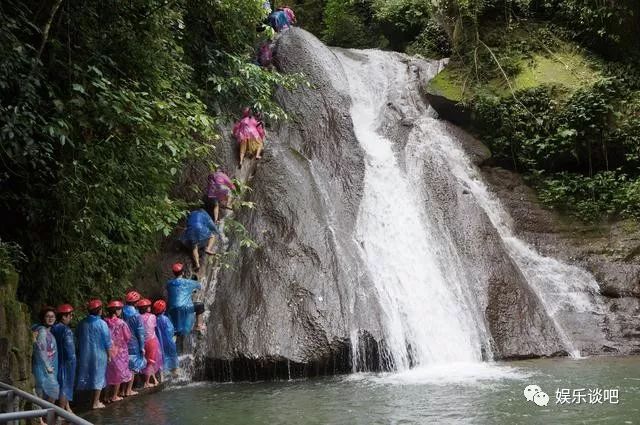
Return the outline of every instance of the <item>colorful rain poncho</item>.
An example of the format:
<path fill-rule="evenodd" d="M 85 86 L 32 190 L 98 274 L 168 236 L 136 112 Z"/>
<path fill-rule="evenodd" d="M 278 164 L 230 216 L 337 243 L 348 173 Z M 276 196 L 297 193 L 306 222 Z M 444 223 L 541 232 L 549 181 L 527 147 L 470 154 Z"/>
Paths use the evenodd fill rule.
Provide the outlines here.
<path fill-rule="evenodd" d="M 186 245 L 190 247 L 197 245 L 200 247 L 205 247 L 211 236 L 220 234 L 219 230 L 208 213 L 203 209 L 199 209 L 191 212 L 187 219 L 186 228 L 180 239 Z"/>
<path fill-rule="evenodd" d="M 290 24 L 286 13 L 282 10 L 276 10 L 269 15 L 268 18 L 269 25 L 277 32 L 280 32 L 284 30 L 289 28 Z"/>
<path fill-rule="evenodd" d="M 61 394 L 69 401 L 73 401 L 73 395 L 75 379 L 76 365 L 75 339 L 72 331 L 68 326 L 58 322 L 51 327 L 51 332 L 54 336 L 56 340 L 58 351 L 58 373 L 57 377 Z"/>
<path fill-rule="evenodd" d="M 145 356 L 147 361 L 147 365 L 143 372 L 146 375 L 152 375 L 161 370 L 163 365 L 162 353 L 159 341 L 156 334 L 156 329 L 157 325 L 156 320 L 156 316 L 148 312 L 140 315 L 145 331 Z"/>
<path fill-rule="evenodd" d="M 289 25 L 290 26 L 296 22 L 296 19 L 294 11 L 290 8 L 288 7 L 284 7 L 282 10 L 285 14 L 287 18 Z"/>
<path fill-rule="evenodd" d="M 112 342 L 111 357 L 111 361 L 108 362 L 106 376 L 107 385 L 118 385 L 124 382 L 128 382 L 134 377 L 129 367 L 129 359 L 128 344 L 132 337 L 129 327 L 123 320 L 115 316 L 105 319 L 110 333 Z"/>
<path fill-rule="evenodd" d="M 179 368 L 179 363 L 176 344 L 174 340 L 175 329 L 170 319 L 164 314 L 159 314 L 157 317 L 157 333 L 162 351 L 163 359 L 163 366 L 164 370 L 171 370 Z"/>
<path fill-rule="evenodd" d="M 78 341 L 78 364 L 76 390 L 101 390 L 106 386 L 107 352 L 111 348 L 112 343 L 108 327 L 105 321 L 100 316 L 94 315 L 89 315 L 79 323 L 77 331 Z"/>
<path fill-rule="evenodd" d="M 58 371 L 58 356 L 56 339 L 47 327 L 42 325 L 37 325 L 32 329 L 36 334 L 35 340 L 33 344 L 32 363 L 32 370 L 35 380 L 37 393 L 43 398 L 53 400 L 59 399 L 59 385 L 57 377 Z"/>
<path fill-rule="evenodd" d="M 144 356 L 145 331 L 138 310 L 134 307 L 130 305 L 126 305 L 123 309 L 123 314 L 124 320 L 127 324 L 131 332 L 131 337 L 128 343 L 129 365 L 129 369 L 136 373 L 140 373 L 146 366 L 146 360 Z"/>
<path fill-rule="evenodd" d="M 176 278 L 167 282 L 168 306 L 168 315 L 174 325 L 175 331 L 178 335 L 187 335 L 192 331 L 195 320 L 195 313 L 192 298 L 192 293 L 196 290 L 201 289 L 201 285 L 197 281 L 183 278 Z"/>
<path fill-rule="evenodd" d="M 261 43 L 258 49 L 257 60 L 258 64 L 263 67 L 268 67 L 272 64 L 273 58 L 273 51 L 270 42 L 266 41 L 266 42 Z"/>
<path fill-rule="evenodd" d="M 226 202 L 228 198 L 229 193 L 236 188 L 234 184 L 228 176 L 224 172 L 220 171 L 216 171 L 215 173 L 209 175 L 208 177 L 207 198 L 214 199 L 220 202 Z"/>

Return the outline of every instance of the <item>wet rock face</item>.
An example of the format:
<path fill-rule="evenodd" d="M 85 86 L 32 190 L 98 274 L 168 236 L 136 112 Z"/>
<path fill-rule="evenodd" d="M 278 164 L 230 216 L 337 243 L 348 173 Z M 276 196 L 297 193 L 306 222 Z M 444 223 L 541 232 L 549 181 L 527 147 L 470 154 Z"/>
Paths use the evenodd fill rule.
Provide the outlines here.
<path fill-rule="evenodd" d="M 484 167 L 483 172 L 486 179 L 513 217 L 518 236 L 530 243 L 541 253 L 581 267 L 591 272 L 600 286 L 601 301 L 604 306 L 599 322 L 605 334 L 606 341 L 591 341 L 586 346 L 586 354 L 614 353 L 619 354 L 640 354 L 640 268 L 640 230 L 637 224 L 627 221 L 597 225 L 586 225 L 541 207 L 533 190 L 526 186 L 518 174 L 500 168 Z M 569 325 L 570 332 L 578 329 L 585 324 L 579 318 Z"/>
<path fill-rule="evenodd" d="M 212 318 L 209 325 L 209 358 L 227 360 L 239 357 L 277 363 L 283 359 L 298 363 L 310 363 L 343 352 L 353 319 L 367 329 L 377 329 L 378 307 L 372 302 L 346 316 L 353 304 L 355 288 L 366 285 L 366 277 L 351 238 L 361 197 L 364 172 L 363 154 L 353 132 L 345 81 L 338 60 L 316 39 L 296 28 L 279 37 L 277 48 L 278 67 L 285 72 L 304 72 L 314 89 L 304 87 L 292 93 L 282 92 L 278 94 L 279 101 L 291 116 L 291 120 L 268 130 L 265 156 L 260 162 L 247 165 L 239 173 L 245 174 L 252 189 L 250 200 L 257 204 L 256 210 L 241 214 L 237 219 L 242 222 L 259 246 L 256 250 L 240 249 L 235 240 L 229 250 L 239 250 L 240 254 L 230 268 L 219 273 L 213 302 L 210 306 Z M 233 153 L 229 151 L 228 160 L 233 161 Z"/>

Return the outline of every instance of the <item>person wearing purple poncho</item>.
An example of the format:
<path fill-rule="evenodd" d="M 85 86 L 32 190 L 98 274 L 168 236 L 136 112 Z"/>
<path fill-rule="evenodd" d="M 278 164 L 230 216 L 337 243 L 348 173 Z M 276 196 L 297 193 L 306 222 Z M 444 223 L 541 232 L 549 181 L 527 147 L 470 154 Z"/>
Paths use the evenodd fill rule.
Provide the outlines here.
<path fill-rule="evenodd" d="M 132 371 L 129 368 L 129 362 L 128 343 L 132 336 L 128 325 L 121 319 L 123 306 L 122 302 L 118 300 L 112 300 L 108 305 L 108 314 L 105 320 L 109 329 L 112 341 L 112 356 L 107 366 L 106 378 L 107 384 L 110 388 L 105 397 L 109 402 L 116 402 L 123 399 L 119 396 L 122 383 L 127 383 L 133 379 Z"/>
<path fill-rule="evenodd" d="M 58 406 L 72 413 L 69 402 L 73 400 L 73 393 L 75 381 L 76 363 L 76 352 L 74 335 L 69 326 L 73 316 L 74 308 L 69 304 L 62 304 L 56 308 L 57 323 L 52 327 L 51 331 L 56 340 L 58 351 L 58 380 L 60 391 L 58 402 Z"/>
<path fill-rule="evenodd" d="M 35 325 L 32 329 L 35 334 L 35 340 L 33 344 L 32 366 L 32 370 L 35 380 L 35 384 L 36 391 L 41 398 L 53 403 L 59 398 L 59 384 L 57 379 L 58 369 L 58 357 L 56 340 L 50 330 L 56 319 L 55 310 L 51 307 L 44 307 L 40 313 L 40 324 Z"/>
<path fill-rule="evenodd" d="M 107 364 L 110 359 L 110 351 L 112 343 L 108 327 L 104 320 L 101 319 L 102 307 L 102 301 L 93 298 L 88 304 L 89 315 L 79 323 L 77 331 L 78 341 L 78 364 L 76 390 L 93 390 L 93 398 L 92 409 L 105 408 L 104 404 L 100 402 L 100 397 L 102 390 L 106 385 L 106 374 Z"/>

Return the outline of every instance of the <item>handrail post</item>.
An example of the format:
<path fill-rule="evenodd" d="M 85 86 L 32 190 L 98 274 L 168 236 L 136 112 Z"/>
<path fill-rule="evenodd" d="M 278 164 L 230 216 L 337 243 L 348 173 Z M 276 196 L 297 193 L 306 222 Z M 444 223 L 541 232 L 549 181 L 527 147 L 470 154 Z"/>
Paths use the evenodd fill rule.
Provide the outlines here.
<path fill-rule="evenodd" d="M 54 409 L 48 409 L 47 418 L 47 420 L 46 421 L 48 425 L 52 424 L 56 424 L 56 413 Z"/>

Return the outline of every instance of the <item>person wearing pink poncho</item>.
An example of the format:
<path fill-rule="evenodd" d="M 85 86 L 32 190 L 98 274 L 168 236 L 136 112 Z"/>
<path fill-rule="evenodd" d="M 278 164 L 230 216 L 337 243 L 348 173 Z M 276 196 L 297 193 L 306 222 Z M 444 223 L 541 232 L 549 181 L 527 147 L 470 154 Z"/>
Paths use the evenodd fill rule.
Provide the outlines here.
<path fill-rule="evenodd" d="M 129 363 L 128 344 L 132 336 L 129 326 L 121 318 L 124 305 L 120 300 L 113 300 L 108 305 L 108 314 L 105 319 L 112 339 L 111 358 L 107 365 L 106 380 L 107 388 L 107 402 L 114 402 L 122 400 L 120 393 L 121 384 L 127 383 L 133 379 L 133 375 L 129 367 Z"/>
<path fill-rule="evenodd" d="M 244 108 L 243 113 L 243 118 L 234 125 L 232 132 L 240 146 L 239 161 L 239 167 L 242 167 L 242 165 L 245 155 L 255 155 L 255 159 L 260 159 L 263 151 L 263 146 L 265 134 L 264 129 L 260 122 L 255 119 L 251 114 L 249 108 Z"/>
<path fill-rule="evenodd" d="M 138 308 L 145 331 L 145 356 L 147 361 L 147 365 L 142 373 L 146 376 L 144 387 L 147 388 L 157 386 L 159 382 L 156 377 L 156 373 L 162 370 L 163 361 L 160 344 L 156 334 L 157 320 L 155 315 L 151 313 L 151 301 L 148 299 L 142 299 L 136 303 L 136 307 Z"/>
<path fill-rule="evenodd" d="M 227 209 L 231 209 L 229 206 L 229 198 L 231 191 L 236 189 L 235 185 L 226 173 L 219 169 L 214 173 L 210 174 L 208 177 L 208 185 L 206 191 L 206 198 L 205 203 L 208 205 L 213 205 L 213 218 L 215 223 L 219 222 L 220 207 Z"/>

